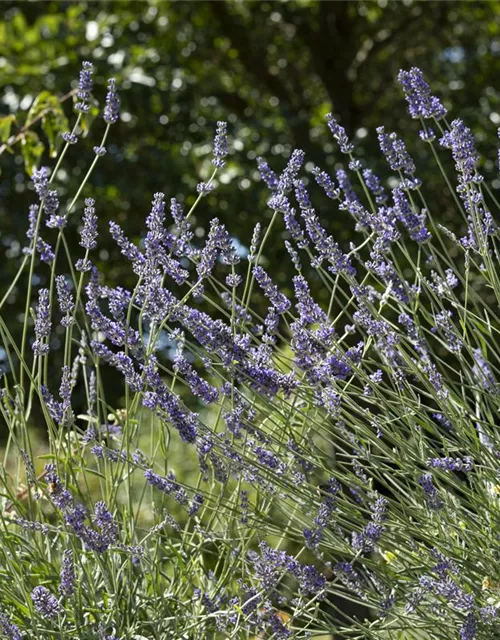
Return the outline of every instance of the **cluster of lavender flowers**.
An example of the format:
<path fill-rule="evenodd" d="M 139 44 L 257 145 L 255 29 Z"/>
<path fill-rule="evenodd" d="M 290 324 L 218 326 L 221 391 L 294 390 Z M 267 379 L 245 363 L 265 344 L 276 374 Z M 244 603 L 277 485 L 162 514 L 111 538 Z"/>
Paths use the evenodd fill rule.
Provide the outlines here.
<path fill-rule="evenodd" d="M 103 115 L 106 128 L 91 167 L 75 197 L 66 205 L 57 189 L 58 169 L 69 145 L 80 143 L 80 123 L 94 98 L 93 66 L 84 62 L 79 82 L 76 122 L 52 172 L 43 166 L 32 174 L 36 200 L 28 214 L 27 243 L 17 275 L 0 303 L 0 332 L 10 367 L 2 375 L 0 411 L 9 431 L 8 454 L 18 451 L 16 468 L 2 467 L 0 550 L 5 587 L 0 595 L 0 629 L 6 638 L 38 637 L 96 639 L 245 637 L 306 638 L 335 633 L 338 637 L 488 639 L 500 635 L 498 547 L 500 460 L 498 369 L 500 362 L 500 287 L 496 200 L 483 175 L 472 133 L 461 119 L 448 123 L 447 111 L 417 68 L 399 74 L 411 117 L 420 122 L 420 141 L 428 145 L 441 172 L 443 156 L 451 153 L 457 178 L 443 178 L 463 223 L 463 235 L 458 238 L 429 203 L 407 140 L 381 126 L 375 130 L 389 175 L 378 176 L 357 157 L 355 143 L 331 113 L 325 122 L 341 153 L 333 174 L 308 164 L 305 152 L 295 149 L 281 172 L 260 156 L 257 165 L 269 191 L 268 211 L 259 218 L 247 253 L 218 217 L 209 222 L 206 235 L 196 232 L 194 213 L 204 198 L 223 182 L 217 178 L 232 158 L 226 122 L 217 123 L 208 180 L 199 184 L 189 207 L 160 191 L 153 195 L 141 242 L 131 242 L 126 230 L 111 220 L 108 231 L 123 255 L 120 273 L 130 270 L 137 278 L 133 289 L 106 280 L 94 256 L 99 243 L 99 205 L 86 182 L 105 154 L 105 141 L 121 115 L 117 81 L 109 79 Z M 315 203 L 325 194 L 349 220 L 360 239 L 345 248 L 332 236 Z M 296 273 L 282 288 L 267 261 L 274 240 L 282 237 Z M 20 344 L 15 342 L 4 304 L 11 295 L 26 295 L 26 312 Z M 66 254 L 65 228 L 74 224 L 80 233 L 78 255 Z M 47 424 L 43 456 L 30 428 L 37 415 Z M 121 388 L 120 407 L 110 405 L 109 388 Z"/>

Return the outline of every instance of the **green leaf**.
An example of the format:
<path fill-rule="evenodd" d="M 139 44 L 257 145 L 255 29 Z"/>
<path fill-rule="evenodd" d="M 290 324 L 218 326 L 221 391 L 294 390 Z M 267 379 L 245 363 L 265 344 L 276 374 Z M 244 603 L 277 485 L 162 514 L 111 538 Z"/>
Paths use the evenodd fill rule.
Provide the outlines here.
<path fill-rule="evenodd" d="M 24 136 L 22 143 L 22 153 L 27 173 L 31 176 L 39 161 L 43 153 L 45 148 L 37 134 L 32 131 L 27 131 Z"/>
<path fill-rule="evenodd" d="M 59 99 L 48 91 L 43 91 L 37 97 L 33 103 L 27 115 L 26 123 L 28 124 L 42 115 L 41 121 L 43 130 L 47 138 L 49 146 L 49 153 L 52 158 L 57 154 L 57 150 L 61 142 L 60 134 L 68 130 L 69 126 L 68 122 Z"/>
<path fill-rule="evenodd" d="M 52 94 L 48 91 L 42 91 L 35 99 L 27 114 L 26 123 L 28 124 L 40 115 L 44 110 L 49 109 L 54 109 L 56 110 L 61 108 L 60 102 L 56 96 Z"/>
<path fill-rule="evenodd" d="M 57 155 L 57 151 L 62 142 L 62 139 L 60 134 L 68 130 L 69 125 L 66 117 L 61 109 L 61 112 L 51 111 L 46 114 L 42 119 L 42 129 L 47 137 L 49 145 L 49 153 L 51 157 L 55 157 Z"/>
<path fill-rule="evenodd" d="M 3 143 L 7 142 L 7 141 L 10 136 L 12 124 L 14 123 L 16 119 L 15 115 L 9 115 L 7 116 L 0 117 L 0 141 Z"/>

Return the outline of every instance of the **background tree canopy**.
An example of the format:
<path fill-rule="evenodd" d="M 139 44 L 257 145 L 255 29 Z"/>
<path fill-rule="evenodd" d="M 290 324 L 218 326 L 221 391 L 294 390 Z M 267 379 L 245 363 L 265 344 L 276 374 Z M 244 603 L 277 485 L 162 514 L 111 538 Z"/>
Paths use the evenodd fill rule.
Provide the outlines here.
<path fill-rule="evenodd" d="M 109 279 L 127 284 L 127 273 L 106 228 L 111 218 L 123 224 L 131 238 L 138 241 L 153 193 L 160 190 L 189 204 L 196 197 L 196 184 L 210 172 L 211 146 L 216 120 L 228 120 L 232 151 L 219 188 L 197 209 L 198 237 L 203 239 L 210 216 L 216 214 L 243 246 L 248 245 L 255 222 L 268 219 L 267 189 L 258 176 L 255 159 L 262 154 L 274 169 L 281 170 L 294 147 L 303 148 L 307 155 L 306 173 L 315 162 L 332 173 L 342 160 L 323 118 L 331 110 L 355 139 L 357 157 L 386 180 L 390 173 L 379 152 L 375 128 L 380 125 L 404 135 L 436 217 L 453 226 L 455 218 L 452 199 L 440 189 L 434 166 L 418 148 L 418 123 L 409 121 L 403 96 L 395 79 L 400 68 L 421 66 L 434 92 L 443 98 L 452 118 L 461 115 L 477 135 L 479 149 L 494 159 L 497 127 L 500 123 L 499 63 L 500 47 L 500 4 L 485 2 L 321 2 L 310 0 L 279 2 L 149 2 L 3 2 L 0 23 L 0 66 L 2 77 L 0 135 L 2 139 L 0 220 L 2 261 L 0 279 L 3 291 L 15 272 L 28 223 L 27 210 L 34 197 L 28 174 L 33 166 L 50 163 L 50 154 L 72 115 L 72 97 L 66 94 L 75 88 L 82 60 L 92 60 L 96 70 L 95 98 L 102 103 L 108 76 L 116 76 L 120 88 L 121 120 L 112 130 L 107 153 L 81 196 L 96 198 L 101 231 L 99 265 Z M 65 170 L 58 176 L 57 185 L 61 198 L 74 194 L 93 157 L 92 147 L 98 143 L 104 127 L 101 116 L 93 122 L 88 141 L 71 148 Z M 354 227 L 346 212 L 339 211 L 316 190 L 313 195 L 330 231 L 346 247 Z M 292 272 L 282 254 L 268 255 L 276 281 L 285 288 Z M 493 160 L 481 167 L 497 191 L 500 187 Z M 16 291 L 11 297 L 12 310 L 21 313 Z M 44 111 L 45 115 L 25 131 L 22 126 Z"/>

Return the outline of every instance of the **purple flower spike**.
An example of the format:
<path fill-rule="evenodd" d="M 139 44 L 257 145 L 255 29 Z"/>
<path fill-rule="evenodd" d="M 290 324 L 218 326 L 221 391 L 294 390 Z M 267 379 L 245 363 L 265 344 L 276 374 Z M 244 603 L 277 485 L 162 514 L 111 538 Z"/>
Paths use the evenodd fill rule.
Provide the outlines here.
<path fill-rule="evenodd" d="M 108 125 L 113 124 L 118 121 L 119 117 L 119 109 L 120 101 L 117 92 L 116 79 L 111 77 L 108 81 L 108 86 L 106 98 L 106 105 L 104 109 L 104 120 Z"/>
<path fill-rule="evenodd" d="M 212 164 L 217 168 L 222 168 L 225 164 L 224 158 L 227 156 L 227 123 L 222 121 L 218 121 L 217 126 L 216 133 L 214 141 L 213 157 Z"/>
<path fill-rule="evenodd" d="M 0 628 L 7 639 L 12 640 L 22 640 L 23 636 L 22 636 L 18 626 L 11 622 L 6 614 L 0 612 Z"/>
<path fill-rule="evenodd" d="M 75 576 L 73 552 L 72 550 L 68 549 L 64 551 L 60 579 L 59 590 L 60 594 L 67 597 L 73 594 L 75 589 Z"/>
<path fill-rule="evenodd" d="M 36 609 L 42 617 L 50 619 L 56 619 L 61 610 L 61 607 L 55 596 L 43 586 L 38 586 L 33 589 L 31 593 L 31 598 Z"/>
<path fill-rule="evenodd" d="M 82 64 L 82 69 L 79 78 L 79 84 L 78 97 L 80 101 L 75 105 L 75 109 L 83 113 L 89 112 L 90 106 L 90 95 L 93 88 L 93 81 L 92 77 L 93 73 L 93 66 L 91 62 L 85 61 Z"/>
<path fill-rule="evenodd" d="M 422 71 L 414 66 L 409 71 L 401 70 L 398 75 L 398 80 L 402 87 L 405 94 L 408 105 L 409 112 L 412 118 L 422 118 L 427 119 L 431 118 L 440 119 L 446 115 L 447 111 L 441 103 L 439 99 L 431 94 L 430 87 L 424 79 Z"/>
<path fill-rule="evenodd" d="M 33 352 L 37 355 L 46 355 L 49 351 L 49 345 L 45 343 L 45 339 L 49 337 L 51 328 L 50 314 L 49 293 L 49 289 L 41 289 L 39 292 L 39 300 L 35 323 L 35 341 L 33 344 Z"/>

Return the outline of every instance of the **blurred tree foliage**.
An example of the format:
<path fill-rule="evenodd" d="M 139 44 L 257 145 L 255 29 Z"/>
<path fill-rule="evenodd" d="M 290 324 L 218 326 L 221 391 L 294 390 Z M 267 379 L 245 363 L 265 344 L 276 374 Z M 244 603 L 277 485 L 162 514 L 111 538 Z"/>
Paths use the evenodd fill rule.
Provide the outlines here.
<path fill-rule="evenodd" d="M 268 220 L 265 185 L 259 181 L 255 158 L 262 154 L 277 171 L 281 169 L 294 146 L 307 152 L 306 173 L 314 162 L 332 171 L 342 159 L 325 125 L 324 114 L 333 110 L 356 141 L 356 155 L 385 179 L 390 175 L 378 151 L 375 127 L 381 125 L 405 135 L 436 216 L 452 226 L 456 213 L 424 145 L 418 140 L 418 123 L 410 121 L 396 78 L 398 70 L 415 64 L 423 69 L 435 92 L 442 96 L 453 117 L 464 117 L 477 135 L 480 149 L 495 158 L 496 129 L 500 122 L 500 4 L 487 2 L 320 2 L 316 0 L 204 2 L 126 1 L 112 2 L 2 2 L 0 18 L 0 69 L 3 81 L 0 97 L 1 190 L 0 207 L 1 286 L 3 291 L 17 268 L 26 230 L 28 205 L 34 198 L 27 173 L 33 165 L 49 163 L 60 133 L 72 119 L 72 97 L 82 60 L 92 60 L 96 69 L 95 97 L 102 105 L 107 76 L 118 78 L 122 109 L 121 121 L 112 127 L 107 154 L 99 163 L 81 197 L 95 197 L 102 230 L 98 265 L 112 281 L 127 285 L 128 275 L 106 229 L 110 218 L 123 224 L 131 238 L 139 239 L 153 193 L 160 190 L 189 204 L 195 196 L 196 183 L 208 175 L 216 120 L 228 120 L 231 134 L 231 155 L 218 189 L 204 200 L 196 215 L 200 242 L 210 217 L 216 213 L 243 245 L 247 245 L 255 222 Z M 86 140 L 71 148 L 56 184 L 62 200 L 74 194 L 94 155 L 91 147 L 99 143 L 105 124 L 97 117 Z M 329 228 L 345 247 L 352 236 L 354 225 L 316 190 L 313 196 Z M 274 277 L 283 285 L 291 275 L 280 249 L 268 256 Z M 499 190 L 495 164 L 489 160 L 483 169 Z M 21 295 L 12 295 L 12 311 L 21 313 Z M 43 235 L 49 242 L 54 231 L 46 230 Z M 23 125 L 38 117 L 37 121 L 24 131 Z M 40 267 L 41 281 L 49 269 Z"/>

